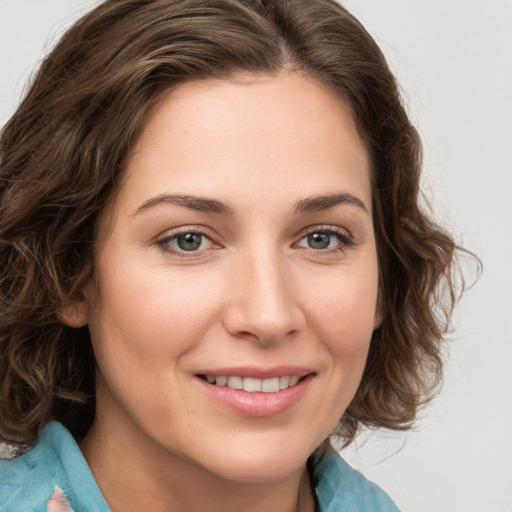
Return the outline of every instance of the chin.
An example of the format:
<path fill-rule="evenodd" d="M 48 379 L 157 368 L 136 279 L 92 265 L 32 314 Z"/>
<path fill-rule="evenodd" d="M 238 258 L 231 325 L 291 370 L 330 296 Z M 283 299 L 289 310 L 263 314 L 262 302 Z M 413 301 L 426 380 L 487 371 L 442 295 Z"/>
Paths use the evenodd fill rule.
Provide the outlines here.
<path fill-rule="evenodd" d="M 248 441 L 244 444 L 232 444 L 223 453 L 213 457 L 210 471 L 227 480 L 242 483 L 269 483 L 281 481 L 303 470 L 309 457 L 316 447 L 311 447 L 308 443 L 300 444 L 281 441 L 272 443 L 254 439 Z"/>
<path fill-rule="evenodd" d="M 279 457 L 274 457 L 264 461 L 251 461 L 246 459 L 234 461 L 226 461 L 214 472 L 220 477 L 226 480 L 239 483 L 269 483 L 280 482 L 301 471 L 304 467 L 307 460 L 293 461 L 283 460 Z"/>

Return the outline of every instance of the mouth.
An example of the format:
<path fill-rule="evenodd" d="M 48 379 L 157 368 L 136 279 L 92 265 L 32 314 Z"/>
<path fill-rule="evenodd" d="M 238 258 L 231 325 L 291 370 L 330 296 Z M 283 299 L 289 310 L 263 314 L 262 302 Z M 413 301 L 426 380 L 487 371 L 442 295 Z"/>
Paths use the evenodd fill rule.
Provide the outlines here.
<path fill-rule="evenodd" d="M 206 395 L 216 403 L 242 416 L 263 418 L 267 417 L 278 416 L 296 408 L 303 400 L 317 374 L 314 370 L 294 367 L 283 367 L 270 370 L 260 370 L 253 368 L 206 370 L 195 375 Z"/>
<path fill-rule="evenodd" d="M 305 376 L 301 377 L 296 375 L 286 375 L 267 378 L 244 377 L 240 376 L 227 376 L 205 375 L 198 375 L 199 378 L 214 386 L 225 387 L 235 390 L 242 390 L 249 393 L 276 393 L 280 391 L 286 390 L 297 385 Z"/>

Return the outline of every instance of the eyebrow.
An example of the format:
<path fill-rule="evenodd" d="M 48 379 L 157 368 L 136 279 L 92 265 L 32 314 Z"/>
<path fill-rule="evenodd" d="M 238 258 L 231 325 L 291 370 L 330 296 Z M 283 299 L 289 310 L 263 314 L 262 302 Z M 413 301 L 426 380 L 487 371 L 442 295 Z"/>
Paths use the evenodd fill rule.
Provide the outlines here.
<path fill-rule="evenodd" d="M 316 196 L 304 199 L 298 202 L 295 207 L 295 213 L 310 212 L 316 212 L 330 209 L 342 204 L 353 205 L 359 208 L 369 215 L 369 211 L 368 209 L 362 200 L 350 193 L 341 193 L 339 194 Z"/>
<path fill-rule="evenodd" d="M 214 213 L 226 216 L 235 216 L 235 210 L 229 204 L 215 199 L 187 195 L 161 194 L 147 200 L 133 212 L 134 216 L 160 204 L 170 204 L 208 213 Z M 330 209 L 343 204 L 353 205 L 358 207 L 369 215 L 369 210 L 361 199 L 349 193 L 315 196 L 301 200 L 295 206 L 294 211 L 298 213 L 317 212 Z"/>
<path fill-rule="evenodd" d="M 235 212 L 233 208 L 226 203 L 213 199 L 187 195 L 161 194 L 149 199 L 136 209 L 133 215 L 138 214 L 160 204 L 170 204 L 185 207 L 194 210 L 209 213 L 214 213 L 227 216 L 233 216 Z"/>

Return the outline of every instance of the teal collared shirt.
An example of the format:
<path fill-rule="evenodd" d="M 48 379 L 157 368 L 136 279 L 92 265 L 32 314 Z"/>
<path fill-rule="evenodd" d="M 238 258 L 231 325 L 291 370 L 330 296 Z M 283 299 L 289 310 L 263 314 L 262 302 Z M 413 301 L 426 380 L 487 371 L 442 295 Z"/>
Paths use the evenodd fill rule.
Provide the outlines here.
<path fill-rule="evenodd" d="M 111 512 L 102 495 L 77 444 L 69 432 L 62 424 L 53 422 L 46 426 L 34 447 L 27 453 L 14 459 L 0 461 L 0 512 L 48 512 L 48 503 L 56 488 L 61 488 L 73 512 Z M 392 500 L 376 485 L 370 482 L 352 468 L 334 452 L 330 452 L 318 463 L 314 476 L 315 488 L 321 512 L 400 512 Z"/>

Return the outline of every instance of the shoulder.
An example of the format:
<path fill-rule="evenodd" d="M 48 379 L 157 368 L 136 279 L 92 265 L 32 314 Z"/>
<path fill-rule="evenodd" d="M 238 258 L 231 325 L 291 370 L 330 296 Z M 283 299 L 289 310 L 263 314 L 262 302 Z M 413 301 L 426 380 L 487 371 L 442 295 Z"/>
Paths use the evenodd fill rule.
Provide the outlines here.
<path fill-rule="evenodd" d="M 321 512 L 399 512 L 398 508 L 391 499 L 380 487 L 366 479 L 362 474 L 352 468 L 335 452 L 329 451 L 322 459 L 316 467 L 314 477 L 316 490 Z"/>
<path fill-rule="evenodd" d="M 91 512 L 108 512 L 108 508 L 104 502 L 85 461 L 74 439 L 64 426 L 58 423 L 50 423 L 43 431 L 38 441 L 29 452 L 13 459 L 0 461 L 0 512 L 46 512 L 48 502 L 57 488 L 61 489 L 74 510 L 87 510 Z"/>
<path fill-rule="evenodd" d="M 0 511 L 5 512 L 29 510 L 46 510 L 46 503 L 50 497 L 54 487 L 50 482 L 56 482 L 62 479 L 62 470 L 57 451 L 54 446 L 56 439 L 62 435 L 59 424 L 51 424 L 43 432 L 41 437 L 33 448 L 27 453 L 13 459 L 0 461 Z"/>

